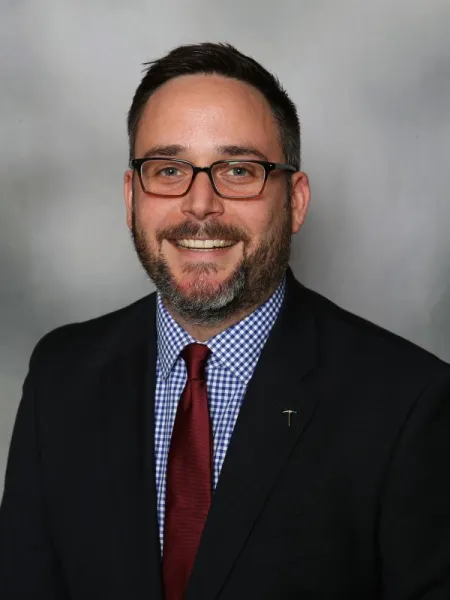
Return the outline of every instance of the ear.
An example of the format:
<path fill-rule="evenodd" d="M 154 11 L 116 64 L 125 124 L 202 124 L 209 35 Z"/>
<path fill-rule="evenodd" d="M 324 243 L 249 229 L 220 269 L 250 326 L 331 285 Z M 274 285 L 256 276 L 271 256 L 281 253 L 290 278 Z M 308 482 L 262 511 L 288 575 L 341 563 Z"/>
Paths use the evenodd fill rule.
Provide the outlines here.
<path fill-rule="evenodd" d="M 124 195 L 126 211 L 126 219 L 128 228 L 131 230 L 132 226 L 133 196 L 133 170 L 127 170 L 124 175 Z"/>
<path fill-rule="evenodd" d="M 292 175 L 291 182 L 291 202 L 292 224 L 292 235 L 298 232 L 304 221 L 309 204 L 311 194 L 308 176 L 305 172 L 298 171 Z"/>

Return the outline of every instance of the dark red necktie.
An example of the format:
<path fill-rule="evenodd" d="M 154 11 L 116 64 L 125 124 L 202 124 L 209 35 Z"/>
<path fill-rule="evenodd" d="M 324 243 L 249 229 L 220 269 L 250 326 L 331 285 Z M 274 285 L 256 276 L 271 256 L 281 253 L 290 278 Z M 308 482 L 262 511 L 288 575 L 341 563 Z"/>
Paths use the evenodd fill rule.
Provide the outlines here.
<path fill-rule="evenodd" d="M 189 345 L 183 350 L 182 355 L 186 363 L 188 378 L 178 405 L 171 441 L 168 459 L 164 534 L 163 575 L 165 600 L 183 600 L 211 501 L 212 493 L 212 434 L 208 406 L 205 376 L 205 367 L 210 351 L 205 345 L 194 343 Z"/>

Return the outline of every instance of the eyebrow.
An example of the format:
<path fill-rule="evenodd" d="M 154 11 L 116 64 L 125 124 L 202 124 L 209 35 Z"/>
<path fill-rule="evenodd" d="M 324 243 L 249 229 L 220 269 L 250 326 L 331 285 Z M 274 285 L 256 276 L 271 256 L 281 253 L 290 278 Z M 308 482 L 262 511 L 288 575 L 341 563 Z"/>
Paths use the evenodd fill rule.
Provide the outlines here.
<path fill-rule="evenodd" d="M 176 144 L 161 146 L 155 146 L 147 150 L 143 156 L 143 158 L 147 158 L 156 156 L 171 157 L 176 156 L 182 153 L 187 151 L 187 148 L 188 147 Z"/>
<path fill-rule="evenodd" d="M 217 149 L 220 154 L 233 157 L 242 156 L 256 156 L 265 161 L 269 161 L 266 155 L 257 149 L 253 147 L 240 146 L 234 145 L 224 145 L 222 146 L 218 146 Z"/>
<path fill-rule="evenodd" d="M 218 153 L 223 156 L 235 157 L 242 156 L 255 156 L 265 161 L 268 161 L 268 157 L 261 151 L 251 146 L 225 145 L 221 145 L 216 147 Z M 175 157 L 181 154 L 188 152 L 189 147 L 177 144 L 173 144 L 169 145 L 152 147 L 144 153 L 143 158 L 148 158 L 157 156 L 166 157 Z"/>

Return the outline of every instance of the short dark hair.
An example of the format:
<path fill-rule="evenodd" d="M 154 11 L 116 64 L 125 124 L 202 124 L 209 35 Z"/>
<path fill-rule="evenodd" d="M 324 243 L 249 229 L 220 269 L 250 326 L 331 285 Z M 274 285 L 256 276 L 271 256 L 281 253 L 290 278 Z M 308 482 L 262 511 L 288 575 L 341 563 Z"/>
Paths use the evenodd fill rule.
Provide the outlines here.
<path fill-rule="evenodd" d="M 170 80 L 183 75 L 194 74 L 217 74 L 245 82 L 260 91 L 268 101 L 278 125 L 281 143 L 285 161 L 299 169 L 300 165 L 300 125 L 295 105 L 277 78 L 252 58 L 245 55 L 229 44 L 207 42 L 198 44 L 179 46 L 163 57 L 144 64 L 145 74 L 135 93 L 128 115 L 127 125 L 128 129 L 130 160 L 134 158 L 136 135 L 141 115 L 150 96 L 162 85 Z"/>

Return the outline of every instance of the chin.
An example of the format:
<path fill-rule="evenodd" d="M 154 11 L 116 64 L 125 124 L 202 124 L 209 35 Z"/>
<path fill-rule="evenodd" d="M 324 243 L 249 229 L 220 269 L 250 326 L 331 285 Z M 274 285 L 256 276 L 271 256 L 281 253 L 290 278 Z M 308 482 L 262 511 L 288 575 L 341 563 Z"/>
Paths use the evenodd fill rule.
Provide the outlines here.
<path fill-rule="evenodd" d="M 212 263 L 188 263 L 182 267 L 182 269 L 177 272 L 171 271 L 173 279 L 182 287 L 187 286 L 193 286 L 205 284 L 212 284 L 216 283 L 218 285 L 223 284 L 232 274 L 234 270 Z"/>
<path fill-rule="evenodd" d="M 220 291 L 229 278 L 212 273 L 199 273 L 197 274 L 191 273 L 189 274 L 184 274 L 177 278 L 174 278 L 175 284 L 179 291 L 187 297 L 192 296 L 197 296 L 201 294 L 205 296 L 211 296 Z"/>

